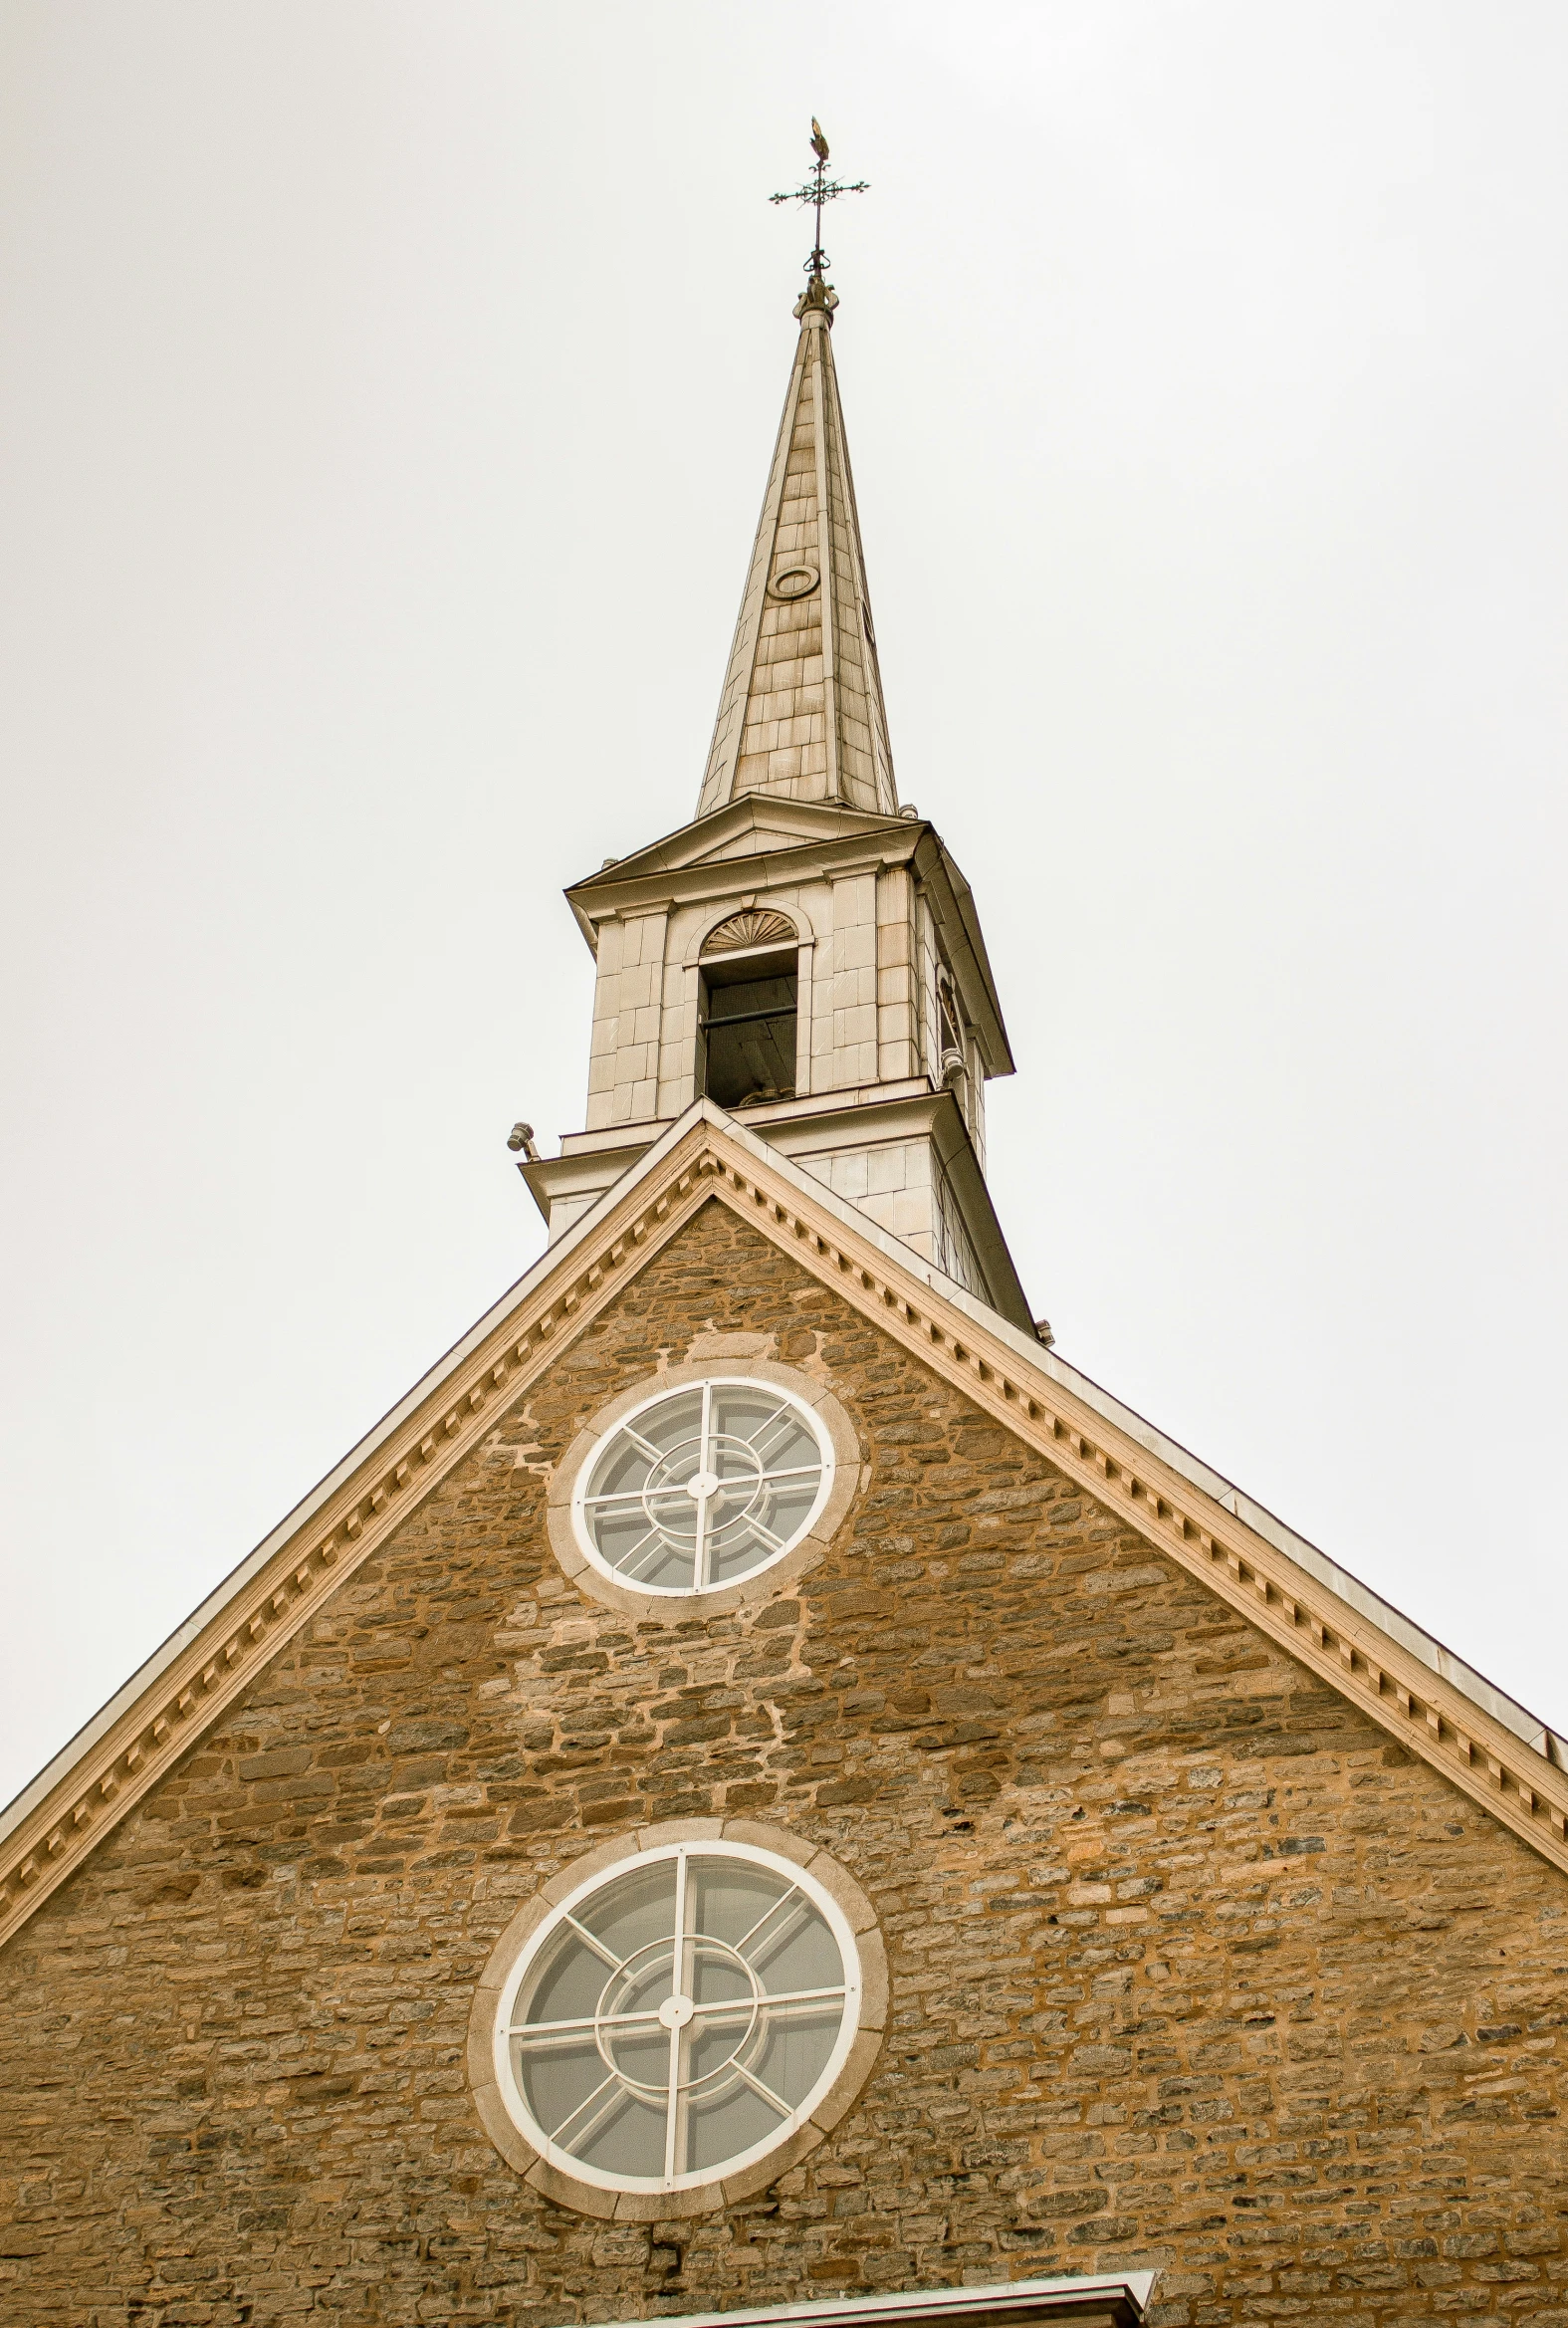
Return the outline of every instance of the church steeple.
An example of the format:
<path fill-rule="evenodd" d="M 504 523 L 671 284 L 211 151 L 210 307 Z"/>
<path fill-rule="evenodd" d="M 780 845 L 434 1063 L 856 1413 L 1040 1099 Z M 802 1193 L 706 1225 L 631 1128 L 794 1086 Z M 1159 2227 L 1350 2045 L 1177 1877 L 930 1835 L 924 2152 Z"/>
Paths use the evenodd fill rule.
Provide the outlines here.
<path fill-rule="evenodd" d="M 831 345 L 835 293 L 816 273 L 794 310 L 800 330 L 697 814 L 703 815 L 748 793 L 895 814 L 898 806 L 858 520 Z"/>
<path fill-rule="evenodd" d="M 693 822 L 573 883 L 566 896 L 597 962 L 585 1124 L 551 1159 L 528 1152 L 518 1166 L 558 1239 L 641 1157 L 693 1107 L 717 1111 L 801 1167 L 950 1283 L 1026 1328 L 1030 1314 L 985 1182 L 985 1083 L 1013 1064 L 970 887 L 931 824 L 897 797 L 831 340 L 835 306 L 819 234 L 820 204 L 854 188 L 825 182 L 826 142 L 813 123 L 814 179 L 797 194 L 819 213 L 790 377 L 704 781 Z"/>

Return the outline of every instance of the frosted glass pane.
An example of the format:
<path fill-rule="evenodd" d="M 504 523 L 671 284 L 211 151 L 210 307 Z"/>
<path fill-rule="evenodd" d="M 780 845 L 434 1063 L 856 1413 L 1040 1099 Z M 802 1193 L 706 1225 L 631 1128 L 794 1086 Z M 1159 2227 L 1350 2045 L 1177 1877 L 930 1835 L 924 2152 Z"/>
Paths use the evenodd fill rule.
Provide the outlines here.
<path fill-rule="evenodd" d="M 688 1882 L 694 1891 L 695 1928 L 713 1938 L 736 1945 L 751 1931 L 775 1904 L 788 1897 L 800 1897 L 790 1883 L 766 1869 L 743 1860 L 694 1858 L 689 1865 Z"/>
<path fill-rule="evenodd" d="M 605 2172 L 647 2178 L 661 2176 L 664 2170 L 665 2110 L 622 2092 L 607 2114 L 595 2124 L 585 2143 L 572 2145 L 573 2155 Z"/>
<path fill-rule="evenodd" d="M 762 1492 L 749 1507 L 750 1516 L 764 1525 L 777 1537 L 787 1538 L 806 1522 L 818 1490 L 819 1476 L 815 1471 L 805 1479 L 765 1483 Z"/>
<path fill-rule="evenodd" d="M 636 1417 L 630 1427 L 650 1444 L 666 1453 L 689 1441 L 695 1443 L 701 1427 L 702 1397 L 701 1389 L 697 1388 L 663 1401 Z"/>
<path fill-rule="evenodd" d="M 563 2124 L 569 2146 L 572 2117 L 605 2078 L 607 2072 L 590 2035 L 578 2044 L 543 2046 L 514 2042 L 514 2056 L 523 2093 L 540 2126 L 553 2137 Z"/>
<path fill-rule="evenodd" d="M 760 2047 L 747 2063 L 759 2080 L 795 2108 L 807 2096 L 826 2067 L 841 2024 L 843 2004 L 836 2002 L 826 2007 L 786 2007 L 768 2016 L 769 2024 Z"/>
<path fill-rule="evenodd" d="M 784 1913 L 772 1919 L 750 1954 L 767 1990 L 787 1991 L 842 1983 L 844 1976 L 838 1948 L 828 1927 L 813 1909 L 797 1915 Z"/>
<path fill-rule="evenodd" d="M 590 1519 L 595 1546 L 608 1564 L 618 1569 L 633 1561 L 639 1546 L 646 1546 L 650 1554 L 662 1545 L 662 1537 L 654 1519 L 639 1502 L 634 1505 L 595 1511 Z M 662 1510 L 657 1510 L 657 1516 L 662 1517 Z"/>
<path fill-rule="evenodd" d="M 623 1562 L 614 1563 L 630 1580 L 652 1585 L 690 1589 L 694 1578 L 694 1542 L 673 1539 L 666 1533 Z"/>
<path fill-rule="evenodd" d="M 648 1475 L 650 1464 L 645 1452 L 623 1436 L 617 1436 L 601 1457 L 587 1485 L 585 1493 L 595 1496 L 640 1492 Z"/>
<path fill-rule="evenodd" d="M 629 2030 L 612 2028 L 606 2031 L 606 2048 L 617 2073 L 629 2084 L 646 2090 L 648 2097 L 657 2101 L 668 2092 L 671 2047 L 668 2035 L 662 2028 Z"/>
<path fill-rule="evenodd" d="M 672 1938 L 674 1928 L 675 1862 L 667 1860 L 637 1870 L 606 1885 L 605 1889 L 573 1911 L 577 1922 L 594 1935 L 613 1956 L 623 1960 L 655 1938 Z"/>
<path fill-rule="evenodd" d="M 777 2131 L 784 2123 L 780 2114 L 738 2080 L 730 2090 L 713 2098 L 693 2097 L 688 2113 L 686 2172 L 716 2167 Z"/>
<path fill-rule="evenodd" d="M 778 1415 L 788 1416 L 792 1411 L 780 1392 L 767 1385 L 724 1384 L 715 1386 L 713 1394 L 714 1427 L 720 1433 L 750 1439 Z"/>
<path fill-rule="evenodd" d="M 744 1575 L 774 1556 L 782 1545 L 786 1545 L 807 1520 L 819 1485 L 814 1478 L 806 1483 L 788 1483 L 788 1493 L 766 1484 L 751 1496 L 744 1511 L 713 1530 L 711 1540 L 710 1575 L 716 1580 Z"/>
<path fill-rule="evenodd" d="M 745 1966 L 728 1953 L 702 1941 L 692 1944 L 687 1992 L 700 2004 L 750 2001 L 754 1993 L 753 1984 Z M 731 2024 L 739 2030 L 746 2024 L 737 2017 Z"/>
<path fill-rule="evenodd" d="M 515 2015 L 515 2023 L 580 2018 L 591 2015 L 611 1968 L 584 1946 L 568 1926 L 558 1933 L 543 1953 L 531 1981 L 526 2001 Z"/>
<path fill-rule="evenodd" d="M 772 1546 L 765 1545 L 754 1529 L 748 1527 L 744 1532 L 723 1538 L 712 1550 L 709 1562 L 709 1579 L 714 1584 L 734 1581 L 745 1576 L 772 1555 Z"/>

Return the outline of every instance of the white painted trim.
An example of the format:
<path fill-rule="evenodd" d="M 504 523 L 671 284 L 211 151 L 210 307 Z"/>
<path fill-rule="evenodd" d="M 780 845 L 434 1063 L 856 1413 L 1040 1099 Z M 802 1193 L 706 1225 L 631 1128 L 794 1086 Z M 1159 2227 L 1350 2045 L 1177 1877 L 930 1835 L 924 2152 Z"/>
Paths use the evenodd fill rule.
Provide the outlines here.
<path fill-rule="evenodd" d="M 797 954 L 796 1030 L 797 1038 L 795 1083 L 795 1100 L 811 1096 L 812 1032 L 814 1020 L 813 1005 L 813 986 L 816 960 L 814 935 L 802 937 Z"/>
<path fill-rule="evenodd" d="M 1072 2276 L 905 2291 L 667 2317 L 662 2328 L 853 2328 L 856 2323 L 915 2323 L 930 2320 L 959 2320 L 1000 2307 L 1018 2312 L 1049 2311 L 1064 2303 L 1098 2295 L 1129 2300 L 1142 2315 L 1159 2273 L 1140 2271 L 1121 2274 Z M 610 2328 L 648 2328 L 645 2321 L 610 2324 Z"/>

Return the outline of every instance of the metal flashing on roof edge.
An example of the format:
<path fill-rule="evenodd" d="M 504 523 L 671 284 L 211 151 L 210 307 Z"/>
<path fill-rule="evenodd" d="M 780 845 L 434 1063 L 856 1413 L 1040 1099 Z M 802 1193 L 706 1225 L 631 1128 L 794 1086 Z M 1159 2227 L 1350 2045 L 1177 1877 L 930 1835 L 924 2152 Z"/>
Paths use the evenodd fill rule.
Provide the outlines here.
<path fill-rule="evenodd" d="M 1075 2316 L 1108 2319 L 1134 2328 L 1142 2320 L 1158 2273 L 1151 2271 L 1075 2276 L 904 2291 L 666 2317 L 667 2328 L 855 2328 L 855 2324 L 903 2323 L 912 2328 L 926 2322 L 964 2321 L 992 2323 L 1021 2321 L 1043 2313 L 1067 2320 Z M 613 2328 L 645 2328 L 642 2322 L 613 2323 Z"/>

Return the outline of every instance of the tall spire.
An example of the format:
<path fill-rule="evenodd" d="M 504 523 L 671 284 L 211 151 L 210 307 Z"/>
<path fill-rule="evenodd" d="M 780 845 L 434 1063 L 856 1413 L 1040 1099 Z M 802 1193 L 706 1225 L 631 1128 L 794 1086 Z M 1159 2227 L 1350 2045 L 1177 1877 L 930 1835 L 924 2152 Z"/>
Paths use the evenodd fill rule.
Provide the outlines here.
<path fill-rule="evenodd" d="M 835 307 L 818 219 L 804 291 L 794 311 L 800 330 L 707 770 L 693 822 L 629 856 L 612 858 L 566 893 L 597 963 L 586 1121 L 554 1158 L 539 1158 L 519 1127 L 524 1177 L 559 1238 L 696 1103 L 736 1118 L 973 1296 L 1028 1332 L 1030 1311 L 984 1180 L 985 1084 L 1013 1066 L 974 899 L 932 824 L 898 805 L 830 337 Z M 792 196 L 815 210 L 849 188 L 826 180 L 826 139 L 813 122 L 813 177 Z"/>
<path fill-rule="evenodd" d="M 699 805 L 700 816 L 745 794 L 833 803 L 893 815 L 898 806 L 849 461 L 830 342 L 836 294 L 815 271 L 794 310 L 800 332 Z"/>

